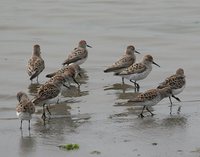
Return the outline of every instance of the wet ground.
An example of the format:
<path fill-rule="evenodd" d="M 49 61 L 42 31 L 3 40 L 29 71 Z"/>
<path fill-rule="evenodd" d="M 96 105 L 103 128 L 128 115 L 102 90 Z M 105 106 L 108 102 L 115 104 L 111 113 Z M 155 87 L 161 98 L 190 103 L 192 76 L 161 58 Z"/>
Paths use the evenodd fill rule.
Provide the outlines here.
<path fill-rule="evenodd" d="M 2 0 L 0 8 L 0 55 L 0 67 L 1 71 L 0 82 L 1 87 L 0 96 L 0 119 L 1 123 L 0 132 L 0 151 L 3 156 L 64 156 L 76 157 L 87 156 L 139 156 L 144 157 L 169 156 L 200 157 L 200 151 L 199 135 L 200 129 L 200 106 L 199 89 L 200 89 L 198 68 L 200 67 L 199 55 L 200 18 L 199 2 L 195 0 L 180 2 L 176 0 L 168 1 L 156 0 L 152 2 L 146 0 L 140 1 L 131 0 L 121 1 L 83 1 L 79 0 L 73 1 L 60 1 L 44 0 L 28 1 Z M 41 118 L 41 108 L 37 106 L 37 111 L 31 122 L 31 132 L 27 130 L 28 124 L 24 123 L 22 133 L 19 128 L 20 122 L 16 117 L 15 108 L 17 103 L 16 96 L 17 91 L 26 91 L 32 99 L 36 91 L 37 84 L 31 84 L 26 73 L 26 65 L 34 44 L 40 44 L 43 58 L 46 64 L 46 68 L 39 78 L 41 84 L 46 81 L 45 74 L 60 68 L 63 61 L 67 55 L 77 44 L 80 39 L 85 39 L 93 48 L 89 50 L 89 58 L 82 66 L 84 77 L 79 79 L 81 85 L 79 89 L 74 83 L 71 88 L 63 92 L 60 104 L 51 105 L 50 109 L 53 114 L 44 127 Z M 141 54 L 136 56 L 139 61 L 143 55 L 150 53 L 162 68 L 154 67 L 150 75 L 144 80 L 139 82 L 141 86 L 140 92 L 155 87 L 168 76 L 174 73 L 181 66 L 185 71 L 187 85 L 185 89 L 179 96 L 181 103 L 174 100 L 173 115 L 169 114 L 169 100 L 165 99 L 157 105 L 152 107 L 152 111 L 157 115 L 153 117 L 147 115 L 144 119 L 138 118 L 141 108 L 127 105 L 126 101 L 136 95 L 133 84 L 126 80 L 126 85 L 121 86 L 121 79 L 110 74 L 104 74 L 103 70 L 120 56 L 128 44 L 133 44 Z M 80 145 L 79 151 L 66 151 L 58 148 L 57 145 L 75 143 Z M 181 105 L 180 114 L 176 112 Z"/>

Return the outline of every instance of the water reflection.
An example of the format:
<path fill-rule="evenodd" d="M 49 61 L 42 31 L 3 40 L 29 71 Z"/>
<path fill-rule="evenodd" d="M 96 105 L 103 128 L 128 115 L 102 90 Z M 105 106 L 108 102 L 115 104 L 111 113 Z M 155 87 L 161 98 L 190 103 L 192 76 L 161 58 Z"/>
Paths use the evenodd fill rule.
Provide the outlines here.
<path fill-rule="evenodd" d="M 61 135 L 67 132 L 74 132 L 77 127 L 81 124 L 80 121 L 82 122 L 84 122 L 91 118 L 90 117 L 89 115 L 82 115 L 78 113 L 77 115 L 71 115 L 70 111 L 71 107 L 67 105 L 67 104 L 63 102 L 63 103 L 52 105 L 51 105 L 49 109 L 50 109 L 51 115 L 48 116 L 50 117 L 46 120 L 46 124 L 44 127 L 43 122 L 44 121 L 40 118 L 38 118 L 38 119 L 34 126 L 34 131 L 42 136 L 47 136 L 42 134 L 54 135 L 52 136 L 56 135 L 54 134 L 59 135 L 57 134 Z M 41 112 L 42 111 L 38 112 L 37 113 L 37 114 Z M 39 115 L 41 115 L 40 113 Z"/>
<path fill-rule="evenodd" d="M 79 87 L 72 85 L 71 84 L 69 88 L 65 88 L 63 89 L 61 94 L 65 97 L 78 97 L 85 96 L 89 94 L 89 91 L 81 91 L 80 87 L 81 89 L 80 85 Z"/>
<path fill-rule="evenodd" d="M 31 154 L 29 153 L 34 153 L 36 149 L 36 141 L 35 137 L 27 136 L 26 137 L 22 136 L 21 137 L 19 141 L 19 149 L 20 153 L 19 151 L 20 155 L 18 156 L 28 156 Z"/>
<path fill-rule="evenodd" d="M 57 104 L 52 104 L 48 106 L 49 110 L 51 113 L 51 114 L 50 116 L 48 112 L 47 111 L 47 116 L 50 118 L 58 116 L 64 117 L 68 117 L 70 116 L 70 112 L 68 111 L 72 108 L 69 106 L 68 106 L 66 102 L 61 102 Z M 37 115 L 42 115 L 43 110 L 42 106 L 41 108 L 37 108 L 37 111 L 34 113 Z"/>
<path fill-rule="evenodd" d="M 43 122 L 43 121 L 40 117 L 35 124 L 34 128 L 36 133 L 54 134 L 63 134 L 64 130 L 66 127 L 67 125 L 70 128 L 69 126 L 73 126 L 73 122 L 71 118 L 71 114 L 69 110 L 72 108 L 65 104 L 67 103 L 62 103 L 58 104 L 55 104 L 50 106 L 49 109 L 51 113 L 51 115 L 47 115 L 47 117 L 50 117 L 46 120 L 46 124 L 44 127 Z M 42 111 L 38 112 L 39 113 Z"/>
<path fill-rule="evenodd" d="M 178 126 L 185 127 L 187 123 L 187 118 L 183 115 L 177 114 L 179 115 L 171 115 L 168 117 L 163 119 L 162 122 L 162 126 L 169 128 L 175 128 L 173 127 Z"/>
<path fill-rule="evenodd" d="M 133 88 L 135 87 L 128 84 L 116 83 L 110 86 L 106 86 L 104 87 L 104 91 L 111 90 L 121 90 L 124 94 L 126 90 L 131 89 L 135 89 Z"/>
<path fill-rule="evenodd" d="M 123 84 L 117 83 L 115 84 L 114 84 L 110 86 L 106 86 L 104 87 L 104 91 L 113 90 L 117 91 L 115 93 L 117 97 L 117 99 L 127 99 L 125 100 L 130 99 L 132 99 L 139 94 L 135 92 L 135 87 L 127 84 Z M 131 90 L 134 92 L 125 92 L 129 90 Z M 121 91 L 123 92 L 118 92 Z"/>

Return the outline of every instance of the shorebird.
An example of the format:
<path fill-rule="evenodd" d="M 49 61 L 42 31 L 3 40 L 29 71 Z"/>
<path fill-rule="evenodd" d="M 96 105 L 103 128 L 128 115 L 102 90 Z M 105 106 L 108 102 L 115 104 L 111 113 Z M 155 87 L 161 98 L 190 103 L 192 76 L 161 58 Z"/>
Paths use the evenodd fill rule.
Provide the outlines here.
<path fill-rule="evenodd" d="M 66 65 L 66 64 L 69 65 L 71 63 L 75 63 L 79 65 L 85 62 L 88 56 L 88 51 L 86 47 L 88 47 L 93 48 L 87 44 L 85 40 L 81 40 L 78 45 L 78 47 L 73 50 L 68 56 L 68 58 L 61 64 Z"/>
<path fill-rule="evenodd" d="M 28 97 L 26 93 L 22 92 L 18 92 L 17 95 L 17 99 L 19 102 L 17 106 L 16 107 L 16 114 L 17 116 L 21 121 L 20 129 L 22 129 L 22 126 L 23 120 L 27 120 L 29 122 L 29 126 L 28 128 L 30 131 L 30 120 L 32 119 L 32 115 L 35 111 L 35 107 L 34 105 Z"/>
<path fill-rule="evenodd" d="M 78 86 L 80 85 L 76 79 L 76 78 L 79 74 L 80 78 L 81 76 L 80 72 L 81 70 L 80 66 L 74 63 L 72 63 L 67 66 L 65 66 L 61 69 L 53 73 L 47 74 L 46 77 L 51 78 L 56 75 L 60 75 L 61 74 L 65 77 L 66 81 L 70 86 L 70 84 L 73 80 Z"/>
<path fill-rule="evenodd" d="M 171 96 L 176 99 L 176 100 L 180 102 L 181 101 L 178 97 L 174 96 L 177 95 L 183 91 L 185 87 L 186 83 L 184 72 L 185 71 L 181 68 L 180 68 L 176 70 L 176 74 L 169 76 L 171 77 L 166 78 L 164 82 L 160 83 L 160 85 L 156 88 L 161 89 L 166 87 L 170 87 L 172 90 L 172 94 L 173 95 L 169 96 L 170 104 L 171 104 L 170 109 L 170 115 L 172 112 L 172 103 Z"/>
<path fill-rule="evenodd" d="M 125 78 L 129 80 L 130 80 L 130 82 L 134 83 L 135 87 L 135 91 L 139 91 L 140 86 L 139 85 L 136 81 L 141 80 L 146 78 L 152 70 L 152 64 L 154 64 L 159 67 L 161 67 L 158 64 L 153 61 L 153 57 L 150 55 L 145 55 L 142 60 L 141 62 L 137 63 L 135 63 L 130 66 L 124 70 L 118 73 L 115 73 L 116 76 L 120 76 Z"/>
<path fill-rule="evenodd" d="M 110 72 L 118 73 L 122 71 L 130 66 L 134 63 L 135 63 L 136 59 L 135 53 L 141 54 L 137 51 L 136 51 L 134 46 L 130 45 L 129 46 L 128 45 L 124 55 L 118 60 L 106 69 L 104 71 L 105 73 Z M 124 85 L 124 77 L 122 77 L 122 82 Z"/>
<path fill-rule="evenodd" d="M 149 109 L 148 107 L 151 106 L 155 105 L 163 99 L 163 98 L 168 97 L 172 94 L 172 91 L 170 87 L 166 87 L 162 89 L 152 89 L 148 90 L 143 93 L 140 94 L 133 99 L 128 101 L 129 102 L 133 103 L 135 107 L 136 106 L 143 106 L 142 112 L 141 112 L 139 116 L 141 116 L 142 119 L 144 117 L 143 112 L 145 108 L 148 112 L 150 112 L 152 116 L 154 115 Z"/>
<path fill-rule="evenodd" d="M 37 84 L 38 82 L 38 77 L 40 73 L 44 70 L 45 66 L 44 60 L 42 59 L 41 55 L 40 46 L 38 45 L 34 45 L 33 52 L 31 57 L 28 62 L 27 71 L 27 72 L 30 77 L 31 83 L 33 79 L 37 77 Z"/>
<path fill-rule="evenodd" d="M 33 100 L 32 102 L 36 105 L 42 104 L 43 108 L 43 112 L 42 117 L 44 121 L 44 125 L 45 123 L 46 116 L 45 111 L 45 106 L 46 104 L 50 104 L 54 102 L 55 99 L 57 99 L 57 97 L 60 93 L 61 91 L 61 87 L 64 83 L 65 82 L 65 78 L 61 75 L 55 75 L 57 76 L 53 76 L 57 78 L 53 80 L 53 81 L 45 83 L 44 85 L 40 86 L 40 88 L 39 88 L 36 96 Z M 46 108 L 50 115 L 51 115 L 51 114 L 48 107 Z"/>

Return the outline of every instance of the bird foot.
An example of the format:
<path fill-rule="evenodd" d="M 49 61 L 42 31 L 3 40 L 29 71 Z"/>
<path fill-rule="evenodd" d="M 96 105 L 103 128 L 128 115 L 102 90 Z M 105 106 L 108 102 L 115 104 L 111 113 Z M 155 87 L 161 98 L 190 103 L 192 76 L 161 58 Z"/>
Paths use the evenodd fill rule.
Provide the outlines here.
<path fill-rule="evenodd" d="M 152 118 L 155 114 L 151 113 Z"/>
<path fill-rule="evenodd" d="M 144 118 L 144 115 L 142 113 L 138 115 L 138 117 L 143 118 Z"/>

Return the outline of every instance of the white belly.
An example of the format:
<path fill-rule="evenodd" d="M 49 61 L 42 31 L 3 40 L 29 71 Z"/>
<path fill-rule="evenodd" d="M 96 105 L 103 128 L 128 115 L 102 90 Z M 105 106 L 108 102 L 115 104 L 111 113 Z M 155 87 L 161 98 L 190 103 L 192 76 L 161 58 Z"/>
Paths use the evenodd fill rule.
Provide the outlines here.
<path fill-rule="evenodd" d="M 37 106 L 43 106 L 43 104 L 49 105 L 50 104 L 56 104 L 58 102 L 59 98 L 60 93 L 57 97 L 50 99 L 42 101 L 37 104 Z M 63 88 L 64 88 L 64 87 L 63 86 Z"/>
<path fill-rule="evenodd" d="M 21 120 L 31 120 L 32 118 L 31 114 L 26 112 L 16 112 L 17 117 Z"/>
<path fill-rule="evenodd" d="M 145 71 L 141 73 L 137 73 L 123 76 L 125 78 L 129 80 L 133 80 L 136 81 L 141 80 L 147 77 L 151 71 L 151 69 L 149 69 L 145 70 Z"/>
<path fill-rule="evenodd" d="M 160 95 L 157 95 L 154 99 L 148 100 L 144 102 L 137 102 L 134 104 L 132 105 L 139 106 L 153 106 L 157 104 L 162 100 Z"/>
<path fill-rule="evenodd" d="M 184 90 L 185 86 L 185 84 L 182 88 L 176 89 L 172 89 L 172 94 L 175 95 L 179 94 L 180 93 Z"/>
<path fill-rule="evenodd" d="M 87 57 L 82 59 L 81 59 L 75 62 L 74 63 L 79 65 L 84 63 L 87 59 Z"/>

